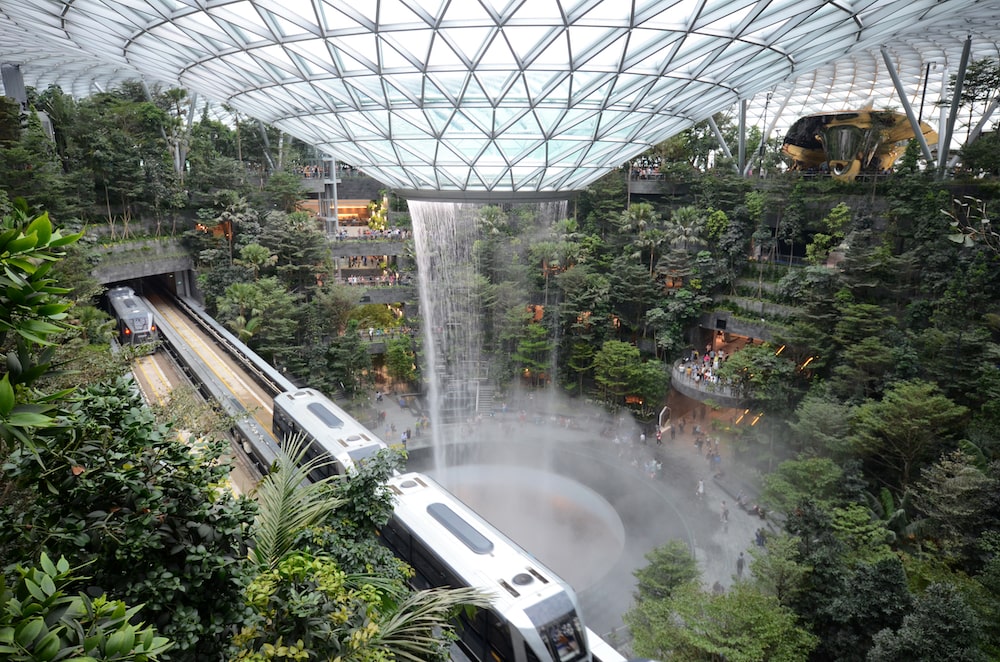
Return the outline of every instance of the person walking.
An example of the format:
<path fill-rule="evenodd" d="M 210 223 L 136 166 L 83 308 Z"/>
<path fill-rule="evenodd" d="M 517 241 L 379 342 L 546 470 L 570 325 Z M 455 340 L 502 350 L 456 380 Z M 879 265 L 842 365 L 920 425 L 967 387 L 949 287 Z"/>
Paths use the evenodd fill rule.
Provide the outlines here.
<path fill-rule="evenodd" d="M 721 501 L 721 522 L 724 524 L 728 524 L 729 518 L 729 510 L 727 504 L 725 500 Z"/>
<path fill-rule="evenodd" d="M 745 564 L 745 560 L 743 552 L 740 552 L 738 558 L 736 562 L 736 566 L 737 578 L 741 580 Z"/>
<path fill-rule="evenodd" d="M 705 491 L 704 482 L 701 478 L 700 480 L 699 478 L 696 490 L 696 495 L 698 500 L 701 501 L 703 500 Z"/>

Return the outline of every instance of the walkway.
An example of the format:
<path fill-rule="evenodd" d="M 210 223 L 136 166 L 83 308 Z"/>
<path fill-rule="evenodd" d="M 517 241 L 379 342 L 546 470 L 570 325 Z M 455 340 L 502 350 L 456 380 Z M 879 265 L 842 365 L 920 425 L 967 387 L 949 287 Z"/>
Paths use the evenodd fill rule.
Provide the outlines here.
<path fill-rule="evenodd" d="M 706 346 L 705 352 L 694 356 L 675 361 L 671 369 L 672 386 L 679 392 L 693 399 L 703 402 L 711 400 L 724 407 L 740 407 L 744 397 L 740 390 L 722 382 L 716 374 L 718 366 L 713 354 L 708 361 L 704 360 L 705 353 L 713 351 L 719 352 L 724 361 L 748 345 L 749 339 L 738 336 L 725 343 L 717 343 L 718 347 L 713 350 L 711 345 Z"/>

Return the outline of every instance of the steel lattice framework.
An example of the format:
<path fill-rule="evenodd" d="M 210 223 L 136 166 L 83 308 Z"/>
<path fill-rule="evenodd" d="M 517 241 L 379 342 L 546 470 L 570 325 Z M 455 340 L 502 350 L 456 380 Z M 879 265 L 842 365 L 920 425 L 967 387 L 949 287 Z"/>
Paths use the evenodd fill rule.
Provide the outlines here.
<path fill-rule="evenodd" d="M 750 122 L 769 129 L 780 115 L 785 126 L 802 113 L 858 108 L 866 104 L 899 108 L 899 98 L 886 72 L 887 59 L 899 74 L 906 95 L 915 109 L 939 102 L 970 35 L 973 58 L 998 57 L 1000 0 L 362 0 L 0 0 L 0 61 L 19 64 L 26 84 L 41 88 L 53 83 L 78 97 L 132 78 L 183 87 L 282 129 L 342 161 L 357 165 L 392 188 L 446 192 L 552 192 L 578 189 L 651 146 L 701 120 L 748 99 Z"/>

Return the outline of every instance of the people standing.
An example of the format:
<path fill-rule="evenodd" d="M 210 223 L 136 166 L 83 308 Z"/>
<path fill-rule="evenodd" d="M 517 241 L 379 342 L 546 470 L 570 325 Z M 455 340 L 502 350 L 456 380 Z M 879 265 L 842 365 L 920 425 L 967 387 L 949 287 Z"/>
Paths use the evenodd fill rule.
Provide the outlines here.
<path fill-rule="evenodd" d="M 745 560 L 743 552 L 740 552 L 738 558 L 736 562 L 736 566 L 737 578 L 741 580 L 745 564 Z"/>

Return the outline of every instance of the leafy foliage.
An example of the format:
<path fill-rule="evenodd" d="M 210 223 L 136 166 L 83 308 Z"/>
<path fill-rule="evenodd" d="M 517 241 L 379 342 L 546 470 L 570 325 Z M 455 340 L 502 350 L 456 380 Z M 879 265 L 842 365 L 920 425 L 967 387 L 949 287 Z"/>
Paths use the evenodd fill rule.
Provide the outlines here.
<path fill-rule="evenodd" d="M 875 634 L 874 643 L 867 657 L 867 662 L 934 662 L 940 660 L 953 660 L 965 662 L 984 662 L 987 658 L 978 648 L 979 632 L 977 618 L 954 587 L 948 584 L 932 584 L 917 601 L 912 612 L 906 615 L 898 629 L 887 628 Z"/>
<path fill-rule="evenodd" d="M 626 622 L 633 631 L 635 652 L 647 658 L 686 661 L 707 661 L 721 659 L 734 662 L 805 661 L 817 642 L 816 638 L 799 625 L 794 613 L 780 605 L 775 597 L 760 592 L 748 583 L 739 582 L 723 595 L 706 594 L 694 581 L 677 587 L 670 599 L 643 602 L 626 614 Z"/>
<path fill-rule="evenodd" d="M 234 639 L 237 651 L 231 660 L 325 659 L 349 662 L 376 662 L 387 659 L 418 660 L 447 660 L 449 638 L 442 634 L 451 631 L 447 619 L 459 605 L 486 605 L 485 600 L 472 589 L 430 590 L 408 595 L 401 585 L 373 576 L 344 574 L 330 558 L 313 557 L 297 552 L 284 557 L 275 567 L 258 575 L 247 589 L 247 601 L 253 612 L 252 620 Z"/>
<path fill-rule="evenodd" d="M 908 486 L 921 464 L 952 446 L 959 425 L 967 410 L 940 393 L 938 388 L 933 384 L 917 380 L 896 383 L 881 401 L 869 401 L 859 407 L 854 418 L 854 433 L 851 438 L 851 444 L 858 453 L 871 460 L 884 470 L 885 480 L 902 487 Z"/>
<path fill-rule="evenodd" d="M 94 599 L 83 593 L 73 596 L 66 594 L 63 589 L 81 579 L 73 576 L 65 557 L 54 563 L 42 552 L 37 567 L 16 566 L 13 571 L 17 578 L 11 586 L 0 584 L 0 658 L 14 662 L 44 662 L 67 659 L 75 660 L 152 662 L 159 659 L 170 647 L 168 640 L 157 635 L 155 629 L 133 623 L 141 607 L 129 607 L 122 601 L 109 599 L 105 593 Z"/>
<path fill-rule="evenodd" d="M 997 517 L 997 500 L 1000 495 L 1000 482 L 995 471 L 983 471 L 973 464 L 973 458 L 962 451 L 955 451 L 944 455 L 932 465 L 924 469 L 919 480 L 913 487 L 913 502 L 917 510 L 927 517 L 925 524 L 941 553 L 947 557 L 957 556 L 968 560 L 976 543 L 979 531 L 1000 528 L 1000 522 Z"/>
<path fill-rule="evenodd" d="M 24 495 L 20 500 L 5 503 L 0 511 L 0 555 L 9 558 L 32 558 L 44 549 L 47 553 L 66 557 L 73 564 L 89 563 L 92 584 L 133 604 L 143 604 L 141 615 L 175 643 L 174 658 L 196 659 L 220 654 L 220 635 L 240 618 L 239 597 L 242 569 L 238 562 L 242 539 L 254 508 L 249 500 L 236 498 L 221 488 L 230 468 L 217 460 L 228 448 L 227 443 L 206 442 L 193 451 L 164 427 L 156 424 L 129 381 L 87 386 L 74 399 L 68 415 L 73 424 L 47 437 L 36 437 L 36 453 L 17 450 L 7 460 L 4 477 Z"/>
<path fill-rule="evenodd" d="M 636 570 L 637 588 L 636 601 L 641 602 L 651 600 L 661 600 L 669 597 L 676 588 L 697 578 L 698 574 L 696 562 L 688 546 L 680 540 L 672 540 L 652 550 L 645 555 L 647 565 Z"/>
<path fill-rule="evenodd" d="M 823 508 L 831 506 L 840 500 L 840 487 L 843 476 L 843 472 L 835 462 L 826 458 L 803 458 L 782 462 L 775 471 L 764 477 L 764 490 L 761 498 L 771 507 L 781 512 L 788 512 L 805 498 L 812 498 Z"/>
<path fill-rule="evenodd" d="M 54 401 L 63 394 L 44 395 L 30 390 L 30 386 L 49 369 L 54 355 L 52 336 L 67 329 L 67 312 L 71 304 L 62 297 L 70 290 L 58 286 L 50 273 L 51 268 L 64 254 L 63 248 L 78 240 L 79 234 L 64 235 L 58 230 L 54 230 L 46 213 L 29 220 L 24 203 L 19 201 L 13 212 L 0 219 L 0 258 L 3 268 L 0 278 L 0 347 L 7 350 L 5 374 L 0 379 L 0 449 L 13 444 L 33 449 L 33 431 L 56 426 Z M 8 342 L 13 338 L 13 348 Z"/>

